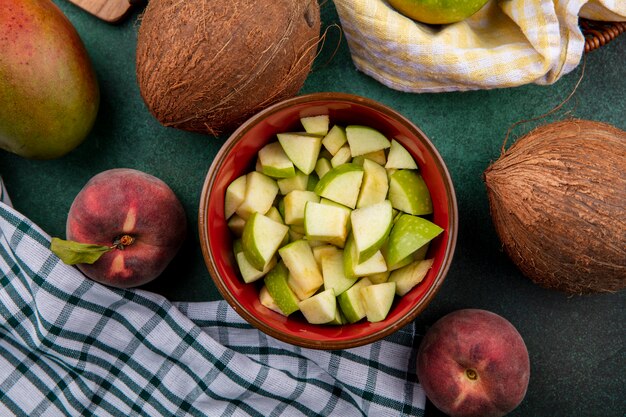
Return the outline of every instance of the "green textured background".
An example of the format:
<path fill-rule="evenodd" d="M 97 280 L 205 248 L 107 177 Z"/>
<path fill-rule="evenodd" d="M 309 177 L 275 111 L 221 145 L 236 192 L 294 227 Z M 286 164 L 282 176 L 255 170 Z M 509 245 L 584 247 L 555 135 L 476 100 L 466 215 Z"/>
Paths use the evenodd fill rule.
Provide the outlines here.
<path fill-rule="evenodd" d="M 551 86 L 528 85 L 516 88 L 458 93 L 406 94 L 389 89 L 356 70 L 352 63 L 345 39 L 340 39 L 337 28 L 331 28 L 324 48 L 301 93 L 324 91 L 350 92 L 377 100 L 401 112 L 423 129 L 439 150 L 453 177 L 458 199 L 460 219 L 459 241 L 452 267 L 440 293 L 416 321 L 422 331 L 446 313 L 462 308 L 484 308 L 503 315 L 518 328 L 528 346 L 532 366 L 529 390 L 524 401 L 511 416 L 626 416 L 626 291 L 616 294 L 574 297 L 538 287 L 522 276 L 502 251 L 490 219 L 482 172 L 499 154 L 507 129 L 517 121 L 538 116 L 550 110 L 568 96 L 581 76 L 581 66 Z M 0 150 L 0 171 L 16 208 L 28 216 L 52 236 L 63 236 L 66 214 L 74 197 L 90 177 L 104 170 L 119 167 L 130 167 L 150 173 L 166 181 L 179 196 L 187 212 L 191 233 L 180 253 L 163 276 L 143 288 L 165 295 L 172 300 L 202 301 L 221 299 L 203 263 L 197 233 L 197 208 L 202 185 L 212 159 L 225 139 L 184 132 L 162 127 L 150 114 L 139 95 L 134 69 L 138 12 L 118 26 L 104 23 L 63 0 L 55 0 L 77 28 L 92 58 L 101 86 L 101 107 L 94 130 L 82 145 L 65 157 L 50 161 L 29 161 Z M 573 99 L 558 113 L 543 123 L 570 115 L 609 123 L 626 130 L 626 34 L 611 43 L 587 55 L 584 77 Z M 339 22 L 332 2 L 326 1 L 322 8 L 323 26 Z M 514 130 L 514 140 L 534 125 L 526 124 Z M 426 415 L 440 415 L 430 405 Z M 338 52 L 332 54 L 339 41 Z"/>

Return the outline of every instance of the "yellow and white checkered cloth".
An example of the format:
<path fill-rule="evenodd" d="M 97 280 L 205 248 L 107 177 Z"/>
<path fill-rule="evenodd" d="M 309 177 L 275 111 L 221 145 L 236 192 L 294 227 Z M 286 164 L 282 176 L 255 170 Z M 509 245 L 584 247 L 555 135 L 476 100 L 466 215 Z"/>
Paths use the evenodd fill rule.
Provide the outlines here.
<path fill-rule="evenodd" d="M 419 23 L 404 16 L 391 7 L 386 0 L 334 0 L 335 5 L 356 67 L 390 88 L 408 92 L 438 92 L 511 87 L 531 83 L 550 85 L 575 68 L 581 61 L 585 40 L 578 23 L 579 16 L 603 21 L 626 21 L 626 0 L 491 0 L 477 13 L 464 21 L 448 25 L 434 26 Z"/>

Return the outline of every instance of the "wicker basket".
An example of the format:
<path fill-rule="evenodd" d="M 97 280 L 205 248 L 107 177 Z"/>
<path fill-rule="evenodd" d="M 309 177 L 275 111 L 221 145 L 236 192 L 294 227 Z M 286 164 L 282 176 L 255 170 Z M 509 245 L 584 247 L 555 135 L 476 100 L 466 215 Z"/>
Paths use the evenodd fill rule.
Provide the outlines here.
<path fill-rule="evenodd" d="M 579 24 L 585 37 L 585 52 L 590 52 L 608 43 L 624 32 L 626 32 L 626 22 L 604 22 L 585 19 L 581 17 Z"/>

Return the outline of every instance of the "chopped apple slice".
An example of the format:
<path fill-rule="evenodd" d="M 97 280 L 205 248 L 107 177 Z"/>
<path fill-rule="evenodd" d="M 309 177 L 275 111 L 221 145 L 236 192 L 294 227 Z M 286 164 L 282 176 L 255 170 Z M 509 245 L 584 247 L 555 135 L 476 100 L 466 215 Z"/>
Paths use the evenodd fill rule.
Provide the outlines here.
<path fill-rule="evenodd" d="M 315 171 L 318 176 L 318 178 L 322 178 L 325 174 L 331 170 L 332 168 L 331 162 L 328 159 L 324 158 L 319 158 L 317 162 L 315 167 Z"/>
<path fill-rule="evenodd" d="M 262 286 L 259 293 L 259 300 L 262 305 L 269 309 L 278 313 L 278 314 L 285 315 L 280 309 L 269 293 L 266 287 Z"/>
<path fill-rule="evenodd" d="M 302 235 L 306 234 L 305 233 L 305 230 L 303 225 L 289 225 L 290 229 Z"/>
<path fill-rule="evenodd" d="M 368 286 L 372 285 L 371 281 L 367 278 L 361 278 L 350 288 L 338 296 L 337 299 L 339 306 L 346 319 L 349 323 L 356 323 L 367 315 L 366 314 L 361 294 L 361 289 Z"/>
<path fill-rule="evenodd" d="M 344 128 L 335 124 L 329 131 L 326 136 L 322 140 L 322 145 L 331 153 L 329 154 L 335 155 L 339 149 L 347 143 L 346 133 Z"/>
<path fill-rule="evenodd" d="M 393 302 L 395 296 L 396 284 L 395 282 L 387 282 L 385 283 L 375 284 L 361 288 L 360 291 L 363 304 L 367 319 L 370 322 L 378 322 L 383 320 L 387 317 Z"/>
<path fill-rule="evenodd" d="M 350 162 L 352 157 L 350 149 L 348 145 L 346 144 L 339 149 L 331 159 L 330 162 L 332 167 L 336 167 L 346 163 Z"/>
<path fill-rule="evenodd" d="M 245 196 L 246 188 L 246 175 L 241 175 L 241 176 L 232 181 L 228 186 L 225 192 L 225 205 L 224 209 L 225 213 L 225 218 L 228 219 L 233 215 L 244 200 Z"/>
<path fill-rule="evenodd" d="M 283 224 L 285 223 L 277 207 L 276 206 L 272 206 L 265 214 L 266 216 L 279 223 Z"/>
<path fill-rule="evenodd" d="M 278 133 L 277 137 L 283 149 L 289 158 L 299 170 L 306 174 L 310 174 L 314 170 L 321 147 L 322 136 L 305 133 Z"/>
<path fill-rule="evenodd" d="M 271 142 L 259 150 L 258 155 L 258 159 L 260 163 L 262 172 L 267 175 L 274 178 L 289 178 L 295 176 L 295 166 L 284 151 L 280 143 L 276 142 Z"/>
<path fill-rule="evenodd" d="M 320 198 L 315 192 L 307 191 L 293 190 L 284 197 L 284 220 L 287 225 L 303 225 L 304 223 L 305 208 L 308 202 L 319 202 Z"/>
<path fill-rule="evenodd" d="M 364 159 L 368 159 L 382 166 L 386 165 L 386 156 L 385 151 L 386 150 L 382 149 L 380 150 L 368 153 L 362 155 Z"/>
<path fill-rule="evenodd" d="M 344 250 L 344 272 L 346 276 L 350 278 L 359 277 L 375 274 L 387 271 L 387 266 L 384 258 L 380 250 L 375 253 L 368 259 L 364 262 L 360 264 L 356 262 L 357 256 L 357 251 L 353 236 L 350 232 Z"/>
<path fill-rule="evenodd" d="M 253 171 L 246 175 L 246 188 L 244 200 L 239 206 L 236 211 L 239 216 L 247 220 L 253 212 L 265 214 L 273 204 L 274 200 L 278 193 L 278 187 L 275 180 L 264 174 L 256 171 Z"/>
<path fill-rule="evenodd" d="M 384 167 L 386 160 L 385 150 L 379 150 L 379 151 L 368 153 L 363 155 L 359 155 L 353 158 L 352 162 L 359 165 L 363 165 L 364 161 L 367 159 L 380 165 Z"/>
<path fill-rule="evenodd" d="M 331 200 L 351 208 L 355 208 L 359 193 L 363 176 L 363 168 L 355 164 L 347 163 L 334 168 L 321 178 L 315 188 L 315 193 L 321 197 Z"/>
<path fill-rule="evenodd" d="M 260 270 L 251 265 L 247 259 L 243 251 L 243 246 L 240 239 L 234 242 L 234 248 L 235 258 L 242 278 L 245 283 L 250 283 L 258 280 L 267 274 L 271 268 L 276 264 L 276 257 L 272 257 L 270 261 L 263 270 Z"/>
<path fill-rule="evenodd" d="M 227 224 L 229 228 L 234 235 L 238 237 L 241 237 L 243 233 L 243 230 L 245 226 L 246 220 L 242 218 L 239 215 L 235 214 L 229 218 Z"/>
<path fill-rule="evenodd" d="M 350 216 L 357 256 L 356 260 L 359 264 L 364 262 L 380 249 L 385 242 L 388 236 L 392 226 L 392 206 L 388 199 L 382 202 L 353 210 Z"/>
<path fill-rule="evenodd" d="M 297 231 L 290 228 L 289 231 L 288 235 L 289 239 L 289 242 L 292 242 L 303 239 L 305 237 L 304 234 L 305 233 L 300 233 Z"/>
<path fill-rule="evenodd" d="M 314 172 L 311 174 L 310 174 L 308 179 L 306 191 L 314 191 L 316 186 L 319 181 L 319 179 L 318 175 Z"/>
<path fill-rule="evenodd" d="M 384 258 L 380 250 L 379 250 L 367 260 L 361 263 L 357 264 L 353 266 L 353 272 L 357 277 L 369 276 L 375 274 L 381 273 L 387 271 L 387 266 Z"/>
<path fill-rule="evenodd" d="M 425 260 L 428 253 L 429 245 L 431 244 L 427 243 L 414 252 L 412 257 L 414 261 L 421 260 Z"/>
<path fill-rule="evenodd" d="M 385 282 L 387 282 L 389 278 L 391 271 L 387 271 L 370 275 L 367 276 L 373 284 L 377 284 Z"/>
<path fill-rule="evenodd" d="M 387 261 L 389 265 L 395 265 L 421 248 L 441 233 L 443 229 L 437 225 L 421 217 L 407 214 L 401 214 L 396 220 L 390 233 L 387 245 Z"/>
<path fill-rule="evenodd" d="M 281 195 L 285 195 L 294 190 L 300 190 L 304 191 L 307 190 L 309 175 L 305 174 L 298 170 L 296 170 L 294 176 L 289 178 L 282 178 L 277 180 L 277 184 Z"/>
<path fill-rule="evenodd" d="M 328 115 L 319 115 L 315 116 L 309 116 L 301 118 L 300 121 L 303 127 L 307 133 L 317 135 L 323 136 L 327 134 L 329 130 L 330 121 Z"/>
<path fill-rule="evenodd" d="M 288 285 L 289 270 L 281 260 L 268 272 L 264 279 L 264 284 L 272 298 L 284 315 L 288 316 L 299 309 L 298 304 L 300 300 Z"/>
<path fill-rule="evenodd" d="M 279 249 L 279 254 L 287 267 L 290 273 L 288 281 L 289 285 L 300 300 L 303 300 L 313 295 L 323 284 L 323 278 L 320 270 L 314 257 L 310 246 L 306 241 L 301 239 L 290 243 Z"/>
<path fill-rule="evenodd" d="M 349 288 L 355 283 L 357 279 L 356 277 L 350 278 L 345 276 L 343 261 L 343 251 L 336 249 L 337 250 L 327 252 L 321 257 L 322 272 L 324 283 L 324 289 L 333 289 L 336 295 L 339 295 Z"/>
<path fill-rule="evenodd" d="M 410 153 L 399 142 L 394 139 L 392 139 L 386 164 L 385 163 L 385 168 L 392 169 L 419 169 L 414 159 Z"/>
<path fill-rule="evenodd" d="M 409 264 L 414 261 L 413 254 L 410 254 L 404 258 L 397 262 L 393 263 L 389 263 L 389 255 L 388 250 L 389 238 L 385 243 L 381 249 L 382 254 L 386 261 L 388 267 L 388 271 L 392 271 L 400 268 Z M 395 225 L 395 218 L 394 223 Z"/>
<path fill-rule="evenodd" d="M 320 270 L 322 270 L 322 259 L 326 254 L 336 252 L 340 250 L 337 247 L 331 244 L 325 244 L 313 247 L 312 248 L 312 252 Z"/>
<path fill-rule="evenodd" d="M 350 219 L 350 211 L 341 207 L 309 201 L 306 205 L 304 217 L 304 226 L 307 239 L 312 240 L 318 240 L 323 242 L 327 242 L 339 247 L 343 247 L 348 233 L 348 223 Z"/>
<path fill-rule="evenodd" d="M 363 162 L 363 167 L 364 173 L 359 196 L 355 207 L 360 208 L 370 205 L 383 202 L 386 199 L 389 186 L 387 174 L 385 168 L 373 161 L 366 159 Z"/>
<path fill-rule="evenodd" d="M 346 135 L 351 151 L 353 157 L 370 153 L 389 148 L 390 146 L 390 141 L 380 132 L 368 126 L 356 125 L 350 125 L 346 127 Z"/>
<path fill-rule="evenodd" d="M 413 170 L 400 169 L 389 176 L 389 192 L 388 197 L 391 202 L 393 207 L 406 213 L 416 215 L 424 215 L 431 214 L 433 210 L 432 202 L 430 194 L 426 184 L 420 174 Z"/>
<path fill-rule="evenodd" d="M 325 324 L 332 325 L 340 325 L 348 323 L 341 311 L 341 310 L 337 305 L 336 307 L 336 314 L 334 319 Z"/>
<path fill-rule="evenodd" d="M 335 319 L 337 307 L 337 301 L 334 293 L 332 289 L 325 290 L 307 299 L 300 301 L 299 308 L 307 321 L 312 324 L 322 324 L 327 323 Z"/>
<path fill-rule="evenodd" d="M 245 225 L 242 238 L 243 248 L 246 257 L 252 266 L 258 270 L 263 271 L 267 266 L 277 251 L 289 229 L 287 226 L 273 220 L 262 214 L 255 212 L 250 217 Z"/>
<path fill-rule="evenodd" d="M 422 281 L 434 263 L 434 259 L 417 260 L 408 265 L 391 272 L 388 282 L 396 282 L 396 294 L 402 296 L 409 292 L 414 287 Z"/>

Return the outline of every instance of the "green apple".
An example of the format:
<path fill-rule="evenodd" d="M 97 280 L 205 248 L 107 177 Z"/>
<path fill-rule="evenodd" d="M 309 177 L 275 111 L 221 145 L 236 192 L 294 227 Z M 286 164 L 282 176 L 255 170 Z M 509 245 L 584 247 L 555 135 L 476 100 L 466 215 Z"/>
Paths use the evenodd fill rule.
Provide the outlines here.
<path fill-rule="evenodd" d="M 396 282 L 385 282 L 364 287 L 360 289 L 361 298 L 368 322 L 378 322 L 385 319 L 391 307 L 395 296 L 396 286 Z"/>
<path fill-rule="evenodd" d="M 429 247 L 429 243 L 427 243 L 419 248 L 418 250 L 413 253 L 413 260 L 422 260 L 426 259 Z"/>
<path fill-rule="evenodd" d="M 264 174 L 256 171 L 252 171 L 246 175 L 246 189 L 244 199 L 241 204 L 237 207 L 236 212 L 239 216 L 247 220 L 253 212 L 264 214 L 268 211 L 273 204 L 278 192 L 278 186 L 275 180 Z"/>
<path fill-rule="evenodd" d="M 312 252 L 320 270 L 322 270 L 322 258 L 328 254 L 339 251 L 337 247 L 331 244 L 326 244 L 312 247 Z"/>
<path fill-rule="evenodd" d="M 353 266 L 353 274 L 359 277 L 368 276 L 375 274 L 386 272 L 388 269 L 384 258 L 380 250 L 375 252 L 372 256 L 365 261 L 357 264 Z"/>
<path fill-rule="evenodd" d="M 329 251 L 324 254 L 321 259 L 321 264 L 325 290 L 326 289 L 332 289 L 337 296 L 342 293 L 352 286 L 356 282 L 357 278 L 355 277 L 350 278 L 345 275 L 343 262 L 343 251 L 336 249 L 333 251 Z"/>
<path fill-rule="evenodd" d="M 276 206 L 272 206 L 267 212 L 265 215 L 271 219 L 279 223 L 284 224 L 286 224 L 285 223 L 277 207 Z M 288 243 L 289 243 L 289 236 L 287 233 L 283 239 L 280 246 L 282 246 Z"/>
<path fill-rule="evenodd" d="M 306 232 L 303 224 L 301 225 L 289 225 L 290 229 L 302 235 L 305 235 Z"/>
<path fill-rule="evenodd" d="M 290 227 L 288 234 L 289 240 L 289 242 L 294 242 L 298 240 L 304 239 L 305 236 L 304 233 L 301 233 L 295 230 L 294 230 Z"/>
<path fill-rule="evenodd" d="M 303 127 L 307 133 L 316 135 L 325 136 L 329 131 L 329 127 L 330 123 L 328 115 L 319 115 L 315 116 L 309 116 L 301 118 L 300 121 Z"/>
<path fill-rule="evenodd" d="M 375 151 L 371 152 L 361 155 L 364 159 L 368 159 L 382 166 L 386 165 L 386 158 L 387 160 L 386 154 L 384 149 L 382 149 Z"/>
<path fill-rule="evenodd" d="M 331 155 L 335 155 L 339 149 L 347 143 L 346 133 L 344 128 L 338 125 L 334 125 L 322 140 L 322 146 L 329 151 Z"/>
<path fill-rule="evenodd" d="M 242 278 L 245 283 L 249 283 L 254 282 L 265 276 L 276 263 L 276 257 L 272 257 L 263 270 L 259 270 L 250 264 L 243 251 L 243 246 L 240 240 L 236 240 L 233 245 L 236 261 Z"/>
<path fill-rule="evenodd" d="M 321 272 L 313 255 L 311 247 L 306 241 L 301 239 L 290 243 L 279 249 L 279 254 L 288 269 L 290 273 L 288 281 L 289 285 L 301 301 L 312 296 L 323 284 L 323 278 Z"/>
<path fill-rule="evenodd" d="M 386 271 L 370 275 L 367 276 L 373 284 L 379 284 L 388 281 L 391 271 L 388 270 Z"/>
<path fill-rule="evenodd" d="M 327 289 L 307 299 L 300 301 L 298 306 L 307 321 L 312 324 L 323 324 L 332 321 L 336 318 L 337 300 L 332 289 Z"/>
<path fill-rule="evenodd" d="M 363 166 L 364 173 L 360 191 L 356 205 L 357 208 L 361 208 L 370 205 L 383 202 L 387 196 L 389 186 L 387 172 L 384 167 L 373 161 L 368 159 L 364 159 L 362 167 Z"/>
<path fill-rule="evenodd" d="M 447 24 L 461 21 L 473 15 L 487 3 L 487 0 L 389 0 L 389 4 L 398 11 L 404 15 L 419 22 L 430 24 Z"/>
<path fill-rule="evenodd" d="M 384 166 L 388 169 L 419 169 L 414 159 L 410 153 L 399 142 L 394 139 L 392 139 L 387 160 Z"/>
<path fill-rule="evenodd" d="M 432 202 L 430 194 L 426 184 L 420 174 L 413 170 L 400 169 L 392 173 L 389 177 L 389 190 L 388 197 L 391 202 L 393 207 L 408 214 L 419 215 L 431 214 L 433 210 Z"/>
<path fill-rule="evenodd" d="M 359 264 L 364 262 L 380 249 L 386 240 L 392 227 L 392 206 L 388 199 L 384 201 L 353 210 L 350 217 L 356 250 L 356 262 Z"/>
<path fill-rule="evenodd" d="M 396 294 L 402 296 L 409 292 L 413 287 L 422 281 L 432 266 L 435 259 L 426 259 L 415 261 L 408 265 L 391 272 L 388 282 L 396 282 Z"/>
<path fill-rule="evenodd" d="M 284 220 L 277 207 L 276 206 L 272 206 L 265 214 L 266 216 L 279 223 L 284 224 L 285 224 Z"/>
<path fill-rule="evenodd" d="M 284 151 L 296 167 L 305 174 L 310 174 L 314 170 L 321 147 L 322 136 L 305 133 L 278 133 L 277 137 Z"/>
<path fill-rule="evenodd" d="M 325 324 L 332 325 L 342 325 L 347 323 L 347 321 L 340 308 L 337 305 L 336 310 L 336 314 L 334 318 L 330 321 Z"/>
<path fill-rule="evenodd" d="M 322 157 L 323 158 L 319 158 L 316 164 L 315 168 L 315 172 L 318 176 L 318 178 L 322 178 L 325 174 L 331 170 L 333 166 L 332 165 L 330 161 L 326 158 Z"/>
<path fill-rule="evenodd" d="M 443 231 L 441 227 L 424 218 L 407 214 L 401 214 L 395 222 L 389 235 L 389 240 L 387 244 L 387 263 L 390 265 L 395 265 L 428 243 Z"/>
<path fill-rule="evenodd" d="M 387 271 L 387 267 L 386 262 L 380 250 L 375 253 L 368 259 L 364 262 L 360 263 L 356 261 L 358 255 L 353 235 L 350 233 L 346 241 L 344 252 L 344 274 L 348 277 L 352 278 L 366 276 Z"/>
<path fill-rule="evenodd" d="M 278 184 L 280 194 L 284 196 L 285 195 L 294 190 L 299 190 L 306 191 L 309 179 L 309 175 L 305 174 L 300 171 L 296 169 L 295 171 L 295 175 L 289 178 L 285 178 L 277 179 L 277 186 Z"/>
<path fill-rule="evenodd" d="M 241 175 L 230 183 L 226 189 L 225 194 L 225 204 L 224 208 L 225 214 L 225 218 L 229 218 L 233 215 L 244 200 L 245 196 L 246 188 L 246 175 Z"/>
<path fill-rule="evenodd" d="M 345 163 L 334 168 L 321 178 L 315 188 L 315 193 L 321 197 L 326 198 L 351 208 L 355 208 L 359 193 L 363 177 L 363 168 L 357 165 L 350 163 Z"/>
<path fill-rule="evenodd" d="M 261 168 L 261 172 L 273 178 L 289 178 L 295 176 L 295 166 L 284 151 L 280 143 L 276 142 L 271 142 L 261 148 L 258 153 L 258 158 Z"/>
<path fill-rule="evenodd" d="M 260 213 L 254 212 L 247 221 L 243 231 L 242 241 L 243 245 L 243 250 L 248 260 L 252 266 L 258 270 L 264 270 L 276 253 L 289 229 L 287 226 L 275 221 Z"/>
<path fill-rule="evenodd" d="M 304 225 L 305 208 L 308 202 L 319 202 L 320 198 L 314 191 L 307 191 L 293 190 L 284 197 L 284 220 L 287 225 Z M 304 234 L 304 229 L 302 231 Z"/>
<path fill-rule="evenodd" d="M 316 240 L 330 243 L 339 247 L 343 247 L 348 233 L 348 223 L 350 219 L 350 212 L 342 207 L 309 201 L 306 205 L 304 217 L 304 222 L 305 234 L 309 240 Z"/>
<path fill-rule="evenodd" d="M 259 302 L 264 306 L 269 309 L 278 313 L 278 314 L 285 315 L 280 309 L 271 296 L 265 286 L 262 286 L 259 292 Z"/>
<path fill-rule="evenodd" d="M 370 153 L 389 148 L 390 146 L 390 141 L 380 132 L 368 126 L 356 125 L 350 125 L 346 127 L 346 136 L 350 147 L 351 153 L 353 157 Z"/>
<path fill-rule="evenodd" d="M 242 236 L 246 221 L 246 220 L 242 218 L 236 214 L 233 214 L 228 220 L 227 224 L 229 228 L 234 235 L 238 237 Z"/>
<path fill-rule="evenodd" d="M 330 161 L 332 167 L 336 167 L 349 162 L 352 158 L 350 147 L 346 144 L 339 149 L 333 156 Z"/>
<path fill-rule="evenodd" d="M 366 314 L 361 294 L 361 289 L 368 286 L 373 285 L 369 279 L 365 277 L 360 279 L 350 288 L 337 296 L 337 301 L 344 316 L 349 323 L 355 323 L 364 318 Z"/>
<path fill-rule="evenodd" d="M 314 191 L 316 186 L 319 181 L 319 179 L 318 175 L 314 172 L 312 172 L 308 178 L 306 191 Z"/>
<path fill-rule="evenodd" d="M 272 298 L 284 315 L 288 316 L 299 309 L 298 304 L 300 300 L 288 285 L 289 270 L 281 260 L 268 272 L 264 279 L 264 284 Z"/>

